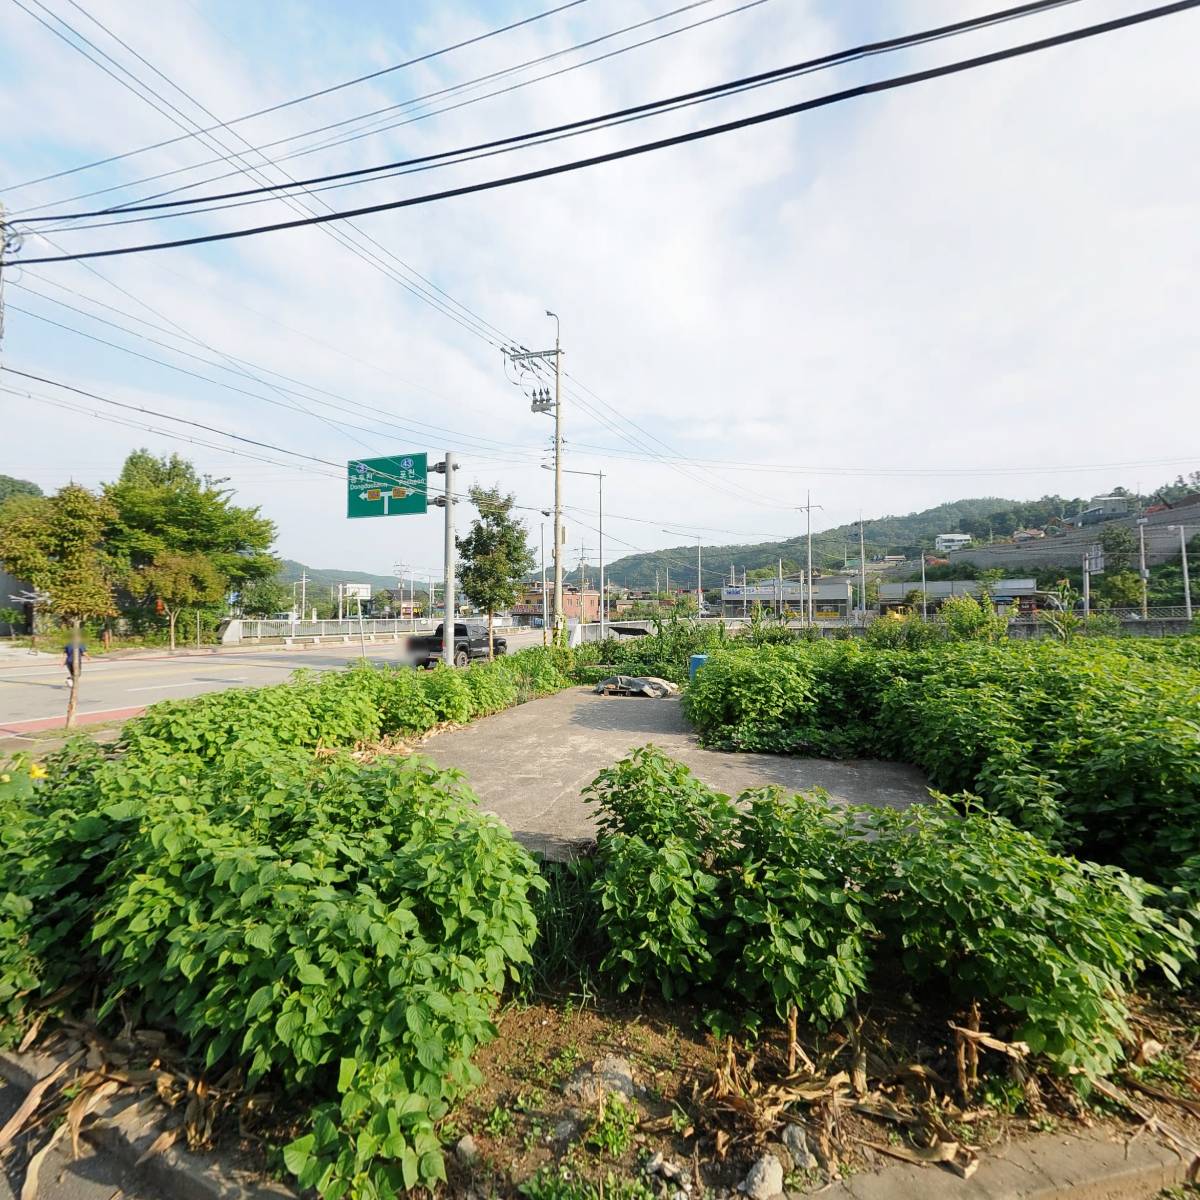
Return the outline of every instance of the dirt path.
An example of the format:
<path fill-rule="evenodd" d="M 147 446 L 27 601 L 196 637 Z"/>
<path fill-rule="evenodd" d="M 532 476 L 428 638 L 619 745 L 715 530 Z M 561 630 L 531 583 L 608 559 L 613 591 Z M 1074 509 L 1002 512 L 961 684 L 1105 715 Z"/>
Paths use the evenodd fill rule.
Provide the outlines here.
<path fill-rule="evenodd" d="M 868 760 L 837 761 L 752 754 L 732 754 L 705 750 L 685 723 L 678 700 L 601 697 L 582 687 L 513 708 L 455 731 L 434 735 L 421 749 L 439 764 L 463 770 L 485 809 L 498 815 L 525 845 L 555 859 L 568 854 L 576 843 L 594 836 L 594 821 L 579 794 L 600 770 L 624 756 L 630 749 L 651 742 L 686 765 L 705 782 L 728 794 L 774 783 L 795 791 L 824 787 L 838 802 L 900 807 L 927 799 L 926 784 L 921 772 L 911 766 Z"/>

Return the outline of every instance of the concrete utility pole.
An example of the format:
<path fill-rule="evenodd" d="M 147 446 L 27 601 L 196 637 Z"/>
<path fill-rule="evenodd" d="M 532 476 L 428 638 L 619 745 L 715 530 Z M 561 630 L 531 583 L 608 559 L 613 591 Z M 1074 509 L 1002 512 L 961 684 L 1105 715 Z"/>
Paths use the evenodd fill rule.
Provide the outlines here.
<path fill-rule="evenodd" d="M 859 524 L 860 558 L 860 598 L 864 627 L 867 619 L 867 595 L 864 527 L 862 517 L 860 512 Z"/>
<path fill-rule="evenodd" d="M 306 606 L 306 587 L 308 580 L 306 573 L 302 571 L 300 583 L 300 596 L 299 617 L 301 621 L 305 620 Z"/>
<path fill-rule="evenodd" d="M 1090 550 L 1083 555 L 1082 592 L 1085 622 L 1090 616 L 1090 579 L 1092 559 Z"/>
<path fill-rule="evenodd" d="M 1187 556 L 1186 533 L 1186 526 L 1182 525 L 1169 525 L 1168 530 L 1173 531 L 1178 529 L 1180 537 L 1180 548 L 1185 604 L 1185 613 L 1187 620 L 1191 621 L 1193 614 L 1192 601 Z"/>
<path fill-rule="evenodd" d="M 554 350 L 534 351 L 507 347 L 503 352 L 506 359 L 518 367 L 536 360 L 544 362 L 553 357 L 555 370 L 555 391 L 553 403 L 544 388 L 535 388 L 532 397 L 531 411 L 544 413 L 553 410 L 555 426 L 554 437 L 554 466 L 555 478 L 554 501 L 554 543 L 553 547 L 554 583 L 553 622 L 556 634 L 564 624 L 563 603 L 563 560 L 565 548 L 565 533 L 562 522 L 563 502 L 562 486 L 563 414 L 561 382 L 562 374 L 561 324 L 558 315 L 547 309 L 545 315 L 556 321 L 556 339 Z"/>
<path fill-rule="evenodd" d="M 548 638 L 548 599 L 546 585 L 546 566 L 544 540 L 544 528 L 545 524 L 543 520 L 540 524 L 540 566 L 541 588 L 542 620 L 542 640 L 545 648 Z"/>
<path fill-rule="evenodd" d="M 822 508 L 822 505 L 813 505 L 811 501 L 811 491 L 806 491 L 806 504 L 799 507 L 801 511 L 805 511 L 807 516 L 807 595 L 806 616 L 807 624 L 811 626 L 815 621 L 813 594 L 813 563 L 811 514 L 813 507 Z"/>
<path fill-rule="evenodd" d="M 926 565 L 925 554 L 922 548 L 921 555 L 921 574 L 922 596 L 922 620 L 927 622 L 927 596 L 926 573 Z"/>

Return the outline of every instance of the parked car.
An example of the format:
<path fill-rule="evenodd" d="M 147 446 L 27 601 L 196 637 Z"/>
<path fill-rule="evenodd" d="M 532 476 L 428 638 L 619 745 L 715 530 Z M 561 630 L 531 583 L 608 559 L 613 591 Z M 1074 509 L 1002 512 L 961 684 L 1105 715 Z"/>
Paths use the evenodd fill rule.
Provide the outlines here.
<path fill-rule="evenodd" d="M 485 659 L 489 658 L 487 629 L 486 625 L 469 624 L 465 622 L 456 622 L 454 626 L 454 665 L 463 668 L 473 659 Z M 442 660 L 444 637 L 444 623 L 439 623 L 433 634 L 410 638 L 409 647 L 416 667 L 432 668 Z M 495 636 L 493 642 L 496 656 L 504 655 L 507 650 L 506 638 Z"/>

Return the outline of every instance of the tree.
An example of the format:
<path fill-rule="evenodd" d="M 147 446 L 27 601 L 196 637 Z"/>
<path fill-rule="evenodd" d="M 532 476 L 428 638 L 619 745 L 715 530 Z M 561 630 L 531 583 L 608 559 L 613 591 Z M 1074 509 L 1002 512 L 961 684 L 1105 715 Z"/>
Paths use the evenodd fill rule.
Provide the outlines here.
<path fill-rule="evenodd" d="M 243 614 L 250 617 L 268 617 L 278 612 L 290 610 L 293 603 L 293 591 L 291 586 L 276 578 L 267 578 L 248 582 L 239 591 L 239 606 Z"/>
<path fill-rule="evenodd" d="M 207 605 L 219 600 L 223 592 L 223 580 L 206 556 L 199 553 L 181 553 L 166 551 L 157 555 L 150 564 L 136 572 L 133 578 L 142 594 L 152 602 L 159 601 L 168 620 L 170 650 L 174 650 L 176 646 L 175 634 L 178 615 L 182 609 Z"/>
<path fill-rule="evenodd" d="M 494 611 L 514 604 L 521 590 L 524 578 L 533 568 L 536 558 L 527 545 L 525 524 L 511 516 L 515 497 L 502 495 L 498 488 L 486 489 L 474 486 L 468 495 L 479 514 L 465 537 L 456 539 L 459 558 L 458 579 L 465 593 L 473 603 L 488 613 L 489 657 L 494 653 Z"/>
<path fill-rule="evenodd" d="M 103 547 L 103 533 L 115 514 L 107 500 L 75 485 L 68 485 L 51 498 L 17 495 L 0 505 L 0 561 L 10 573 L 29 582 L 38 591 L 46 594 L 45 608 L 71 628 L 72 677 L 65 724 L 68 729 L 74 725 L 82 666 L 79 652 L 82 624 L 85 620 L 113 615 L 113 566 Z"/>
<path fill-rule="evenodd" d="M 1136 572 L 1127 570 L 1113 573 L 1106 573 L 1101 589 L 1103 596 L 1114 608 L 1139 608 L 1142 602 L 1142 579 Z"/>
<path fill-rule="evenodd" d="M 259 509 L 234 506 L 231 492 L 220 487 L 220 481 L 198 477 L 192 464 L 179 456 L 157 457 L 143 449 L 129 455 L 116 482 L 103 488 L 114 514 L 106 531 L 109 552 L 119 567 L 122 582 L 134 595 L 145 595 L 139 574 L 167 554 L 204 556 L 221 582 L 213 603 L 223 591 L 239 589 L 252 581 L 273 578 L 280 564 L 269 552 L 276 531 L 272 522 L 259 514 Z"/>
<path fill-rule="evenodd" d="M 1099 534 L 1099 541 L 1104 553 L 1106 572 L 1121 573 L 1127 571 L 1131 565 L 1137 548 L 1137 542 L 1132 531 L 1128 527 L 1114 523 L 1107 523 Z"/>
<path fill-rule="evenodd" d="M 37 497 L 42 497 L 43 493 L 41 488 L 33 482 L 5 475 L 0 475 L 0 504 L 14 495 L 27 495 Z"/>

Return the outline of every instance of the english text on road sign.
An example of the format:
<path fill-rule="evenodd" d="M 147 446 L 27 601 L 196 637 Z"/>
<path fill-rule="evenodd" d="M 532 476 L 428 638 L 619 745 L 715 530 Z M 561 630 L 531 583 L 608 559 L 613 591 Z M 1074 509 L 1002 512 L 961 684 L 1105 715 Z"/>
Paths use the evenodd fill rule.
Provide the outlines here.
<path fill-rule="evenodd" d="M 352 518 L 422 514 L 427 511 L 427 453 L 422 452 L 377 458 L 352 460 L 347 463 L 347 517 Z"/>

